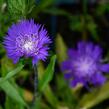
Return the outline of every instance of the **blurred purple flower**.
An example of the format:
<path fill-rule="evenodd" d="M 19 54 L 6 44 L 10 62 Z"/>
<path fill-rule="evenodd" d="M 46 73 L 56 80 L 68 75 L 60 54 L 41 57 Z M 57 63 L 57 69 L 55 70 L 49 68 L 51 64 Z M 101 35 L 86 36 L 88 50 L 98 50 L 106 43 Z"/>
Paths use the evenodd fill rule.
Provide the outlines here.
<path fill-rule="evenodd" d="M 66 79 L 71 83 L 69 84 L 73 87 L 77 85 L 78 83 L 82 83 L 83 85 L 87 87 L 88 84 L 98 85 L 102 85 L 106 80 L 107 79 L 103 76 L 103 72 L 109 72 L 109 64 L 103 64 L 102 61 L 102 51 L 101 49 L 98 45 L 94 45 L 94 44 L 90 42 L 91 43 L 81 41 L 81 42 L 78 43 L 78 45 L 77 50 L 71 49 L 68 50 L 68 60 L 64 61 L 62 64 L 62 71 L 64 71 L 64 75 Z"/>
<path fill-rule="evenodd" d="M 52 42 L 51 41 L 45 28 L 43 28 L 43 26 L 34 23 L 34 20 L 30 19 L 32 20 L 22 20 L 18 23 L 17 24 L 13 24 L 9 29 L 6 38 L 5 36 L 4 44 L 7 51 L 7 53 L 8 57 L 12 59 L 15 62 L 13 63 L 17 63 L 21 57 L 30 58 L 32 58 L 32 61 L 33 65 L 37 63 L 38 60 L 43 60 L 43 61 L 47 58 L 48 54 L 48 48 L 49 50 L 48 44 Z"/>

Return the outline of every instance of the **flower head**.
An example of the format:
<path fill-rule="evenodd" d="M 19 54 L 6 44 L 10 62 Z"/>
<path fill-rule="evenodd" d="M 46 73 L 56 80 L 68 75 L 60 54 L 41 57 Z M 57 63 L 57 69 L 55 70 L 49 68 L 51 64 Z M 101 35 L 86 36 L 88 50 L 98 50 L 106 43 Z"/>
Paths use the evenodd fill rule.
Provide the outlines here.
<path fill-rule="evenodd" d="M 42 26 L 38 24 L 36 24 L 35 25 L 34 20 L 22 20 L 16 24 L 14 24 L 9 28 L 6 38 L 5 36 L 4 44 L 7 51 L 7 53 L 8 57 L 12 59 L 15 62 L 13 63 L 17 63 L 21 57 L 32 58 L 33 65 L 34 64 L 36 64 L 38 60 L 45 60 L 47 58 L 48 54 L 48 48 L 49 50 L 48 44 L 52 42 L 51 41 L 47 33 L 46 29 Z"/>
<path fill-rule="evenodd" d="M 92 44 L 94 43 L 84 42 L 82 41 L 78 43 L 77 50 L 71 49 L 68 50 L 68 60 L 64 61 L 62 64 L 62 69 L 65 73 L 64 74 L 65 78 L 69 80 L 71 86 L 75 86 L 79 83 L 81 83 L 86 86 L 89 84 L 98 85 L 102 85 L 106 80 L 105 76 L 104 78 L 103 72 L 109 72 L 109 64 L 103 64 L 102 59 L 102 52 L 101 48 L 97 45 Z"/>

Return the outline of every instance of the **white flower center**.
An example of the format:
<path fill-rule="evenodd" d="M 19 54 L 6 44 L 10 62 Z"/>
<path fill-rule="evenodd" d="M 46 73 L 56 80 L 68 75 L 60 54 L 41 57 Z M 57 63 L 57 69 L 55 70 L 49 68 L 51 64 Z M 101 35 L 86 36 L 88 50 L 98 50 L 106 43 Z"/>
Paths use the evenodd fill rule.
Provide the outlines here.
<path fill-rule="evenodd" d="M 81 71 L 86 72 L 90 70 L 92 65 L 94 64 L 90 61 L 86 60 L 82 61 L 84 62 L 81 62 L 80 66 L 79 66 Z"/>
<path fill-rule="evenodd" d="M 30 41 L 26 41 L 24 45 L 23 46 L 24 49 L 28 52 L 30 52 L 33 48 L 33 43 Z"/>
<path fill-rule="evenodd" d="M 81 59 L 77 61 L 74 65 L 76 65 L 73 67 L 75 67 L 77 72 L 79 72 L 77 74 L 82 76 L 86 76 L 89 75 L 89 76 L 93 74 L 94 72 L 95 74 L 96 69 L 96 65 L 92 59 L 88 58 L 81 58 Z"/>

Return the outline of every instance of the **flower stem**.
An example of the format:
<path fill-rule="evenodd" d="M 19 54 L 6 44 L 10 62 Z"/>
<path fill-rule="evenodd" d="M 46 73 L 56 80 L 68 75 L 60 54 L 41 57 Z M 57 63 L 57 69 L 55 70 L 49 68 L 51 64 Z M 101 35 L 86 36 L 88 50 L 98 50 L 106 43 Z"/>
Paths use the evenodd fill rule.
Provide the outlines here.
<path fill-rule="evenodd" d="M 32 105 L 33 103 L 33 108 L 35 106 L 36 100 L 38 96 L 38 72 L 36 66 L 36 65 L 33 66 L 34 74 L 34 95 Z"/>

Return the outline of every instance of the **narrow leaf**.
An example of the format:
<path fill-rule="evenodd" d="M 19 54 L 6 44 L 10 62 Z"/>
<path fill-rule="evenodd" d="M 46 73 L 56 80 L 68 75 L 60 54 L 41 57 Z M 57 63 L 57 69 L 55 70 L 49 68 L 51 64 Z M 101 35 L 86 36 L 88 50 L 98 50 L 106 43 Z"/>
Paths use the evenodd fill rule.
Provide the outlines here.
<path fill-rule="evenodd" d="M 58 34 L 56 38 L 55 44 L 56 48 L 56 51 L 59 64 L 60 63 L 64 61 L 67 57 L 66 50 L 67 52 L 67 48 L 61 36 L 61 35 Z"/>
<path fill-rule="evenodd" d="M 58 100 L 54 93 L 53 92 L 50 86 L 49 87 L 49 83 L 46 87 L 46 88 L 43 93 L 44 93 L 44 95 L 47 101 L 53 108 L 57 108 L 58 106 Z M 43 65 L 42 62 L 39 62 L 38 67 L 38 74 L 39 80 L 41 80 L 44 74 L 44 72 L 45 70 Z"/>
<path fill-rule="evenodd" d="M 45 72 L 43 77 L 42 78 L 39 82 L 39 89 L 41 92 L 44 91 L 44 90 L 47 85 L 52 79 L 54 71 L 55 63 L 56 59 L 56 55 L 55 55 L 51 58 L 50 63 L 47 68 Z"/>
<path fill-rule="evenodd" d="M 98 88 L 87 94 L 83 96 L 83 97 L 80 101 L 79 106 L 82 108 L 88 109 L 96 105 L 105 100 L 109 98 L 109 82 L 107 82 L 107 83 L 102 86 L 103 87 Z"/>
<path fill-rule="evenodd" d="M 14 100 L 15 100 L 23 105 L 27 106 L 23 99 L 19 94 L 15 87 L 14 87 L 9 83 L 11 82 L 6 81 L 1 84 L 0 85 L 1 89 L 5 91 L 6 94 Z"/>
<path fill-rule="evenodd" d="M 23 69 L 24 65 L 20 64 L 22 65 L 20 65 L 14 70 L 8 73 L 4 79 L 7 80 L 15 75 Z"/>
<path fill-rule="evenodd" d="M 21 71 L 24 66 L 25 65 L 20 64 L 22 65 L 20 65 L 15 69 L 7 74 L 4 78 L 0 78 L 0 84 L 5 81 L 16 75 L 17 73 Z"/>

